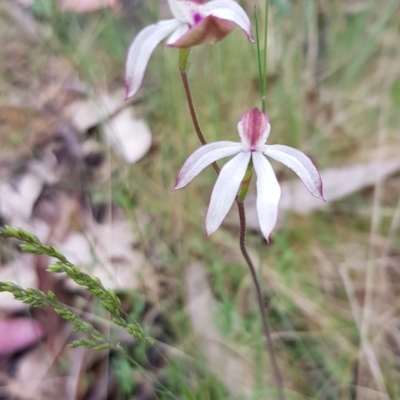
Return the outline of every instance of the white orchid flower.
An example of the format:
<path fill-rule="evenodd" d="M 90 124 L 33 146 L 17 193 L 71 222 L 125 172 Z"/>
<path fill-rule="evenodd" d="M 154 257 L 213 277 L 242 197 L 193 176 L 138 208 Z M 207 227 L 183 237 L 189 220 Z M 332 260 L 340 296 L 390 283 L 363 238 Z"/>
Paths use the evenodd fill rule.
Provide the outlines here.
<path fill-rule="evenodd" d="M 240 5 L 235 0 L 214 0 L 206 3 L 202 0 L 168 0 L 173 19 L 160 21 L 143 29 L 136 37 L 129 48 L 126 63 L 126 84 L 127 90 L 126 99 L 134 96 L 140 88 L 149 59 L 155 48 L 160 42 L 168 37 L 167 46 L 181 48 L 189 48 L 205 42 L 216 43 L 231 33 L 234 27 L 232 22 L 244 30 L 252 42 L 254 42 L 250 19 Z"/>
<path fill-rule="evenodd" d="M 234 158 L 225 164 L 221 170 L 211 195 L 210 203 L 206 218 L 206 230 L 208 236 L 218 229 L 231 207 L 237 194 L 251 159 L 257 176 L 257 211 L 260 228 L 267 241 L 276 223 L 278 214 L 278 206 L 281 193 L 281 189 L 271 165 L 265 155 L 270 157 L 292 169 L 300 178 L 312 195 L 323 200 L 322 183 L 320 176 L 316 168 L 308 157 L 300 151 L 284 145 L 267 145 L 266 142 L 269 135 L 271 126 L 266 115 L 256 108 L 244 114 L 238 125 L 238 129 L 241 139 L 241 143 L 222 141 L 206 144 L 195 151 L 186 161 L 178 174 L 174 190 L 183 188 L 204 169 L 212 163 L 222 158 L 237 154 Z"/>

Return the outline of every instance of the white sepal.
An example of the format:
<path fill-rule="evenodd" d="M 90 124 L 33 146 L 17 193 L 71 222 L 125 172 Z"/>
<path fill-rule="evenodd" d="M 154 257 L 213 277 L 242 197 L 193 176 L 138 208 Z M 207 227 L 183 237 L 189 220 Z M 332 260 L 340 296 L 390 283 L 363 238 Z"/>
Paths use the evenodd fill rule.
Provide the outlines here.
<path fill-rule="evenodd" d="M 250 160 L 251 154 L 250 152 L 241 152 L 228 162 L 224 166 L 221 170 L 211 196 L 210 203 L 206 218 L 206 226 L 207 236 L 209 236 L 218 228 L 229 211 L 234 201 L 239 189 L 241 183 L 244 177 Z"/>
<path fill-rule="evenodd" d="M 126 63 L 126 73 L 125 77 L 127 89 L 126 99 L 135 95 L 141 85 L 148 62 L 152 53 L 157 45 L 182 24 L 176 19 L 157 22 L 157 24 L 151 25 L 143 29 L 136 37 L 129 48 Z"/>
<path fill-rule="evenodd" d="M 295 172 L 303 182 L 312 195 L 323 200 L 322 187 L 322 180 L 316 168 L 310 159 L 302 152 L 294 148 L 282 145 L 266 145 L 263 153 L 281 163 L 282 163 Z"/>
<path fill-rule="evenodd" d="M 204 169 L 212 163 L 217 160 L 240 152 L 241 148 L 240 144 L 228 141 L 220 141 L 204 145 L 191 154 L 182 167 L 177 177 L 174 190 L 180 189 L 184 187 Z"/>
<path fill-rule="evenodd" d="M 254 152 L 253 155 L 253 163 L 257 178 L 257 204 L 256 202 L 258 218 L 261 230 L 265 238 L 269 243 L 269 237 L 276 224 L 278 215 L 278 206 L 281 193 L 281 189 L 271 165 L 264 155 Z"/>

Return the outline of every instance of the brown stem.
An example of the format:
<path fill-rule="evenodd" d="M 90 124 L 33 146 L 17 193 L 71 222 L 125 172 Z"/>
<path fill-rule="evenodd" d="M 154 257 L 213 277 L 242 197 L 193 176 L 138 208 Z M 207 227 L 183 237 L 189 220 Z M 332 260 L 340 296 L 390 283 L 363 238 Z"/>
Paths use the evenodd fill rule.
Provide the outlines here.
<path fill-rule="evenodd" d="M 285 400 L 284 388 L 282 376 L 277 361 L 275 351 L 267 319 L 267 312 L 265 306 L 264 308 L 262 293 L 261 289 L 254 265 L 248 253 L 246 246 L 246 219 L 244 206 L 243 202 L 236 201 L 238 207 L 240 224 L 240 248 L 243 256 L 250 270 L 255 288 L 256 288 L 257 300 L 262 321 L 263 329 L 266 339 L 266 343 L 273 371 L 278 388 L 279 400 Z"/>
<path fill-rule="evenodd" d="M 266 339 L 267 350 L 269 354 L 272 367 L 275 378 L 278 388 L 278 392 L 279 400 L 286 400 L 284 392 L 283 380 L 276 358 L 273 342 L 271 336 L 266 314 L 266 310 L 264 306 L 261 289 L 254 266 L 246 248 L 246 222 L 244 206 L 242 200 L 241 202 L 237 197 L 236 202 L 238 206 L 240 223 L 240 248 L 243 256 L 250 270 L 256 291 L 258 304 L 262 321 L 263 329 Z M 193 124 L 197 135 L 202 145 L 207 144 L 198 121 L 194 105 L 186 70 L 188 53 L 180 66 L 180 72 Z M 219 174 L 220 170 L 219 166 L 214 162 L 212 165 L 216 173 Z"/>
<path fill-rule="evenodd" d="M 194 105 L 192 97 L 189 83 L 187 75 L 186 69 L 181 69 L 180 72 L 189 108 L 192 121 L 197 135 L 202 145 L 207 144 L 198 121 Z M 220 169 L 217 163 L 213 161 L 212 166 L 217 174 L 219 175 Z"/>

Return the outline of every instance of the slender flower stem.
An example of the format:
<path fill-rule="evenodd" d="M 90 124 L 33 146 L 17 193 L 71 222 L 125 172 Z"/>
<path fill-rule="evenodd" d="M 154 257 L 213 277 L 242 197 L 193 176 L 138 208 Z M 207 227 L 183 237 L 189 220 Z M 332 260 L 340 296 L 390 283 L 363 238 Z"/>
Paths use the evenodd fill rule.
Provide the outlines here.
<path fill-rule="evenodd" d="M 250 270 L 256 291 L 258 305 L 262 321 L 263 329 L 266 339 L 266 344 L 274 374 L 278 389 L 279 400 L 285 400 L 284 388 L 282 376 L 277 362 L 274 345 L 271 336 L 271 334 L 267 319 L 267 312 L 263 300 L 261 289 L 254 265 L 248 253 L 246 245 L 246 217 L 245 215 L 244 202 L 236 201 L 238 208 L 240 224 L 240 248 L 243 256 Z"/>
<path fill-rule="evenodd" d="M 187 73 L 187 65 L 190 52 L 190 49 L 184 49 L 180 51 L 179 64 L 179 68 L 181 77 L 183 84 L 186 97 L 192 121 L 198 138 L 202 145 L 208 144 L 206 141 L 197 118 L 196 110 L 195 109 L 190 87 L 188 78 Z M 217 174 L 219 175 L 220 169 L 217 163 L 213 161 L 212 166 Z"/>
<path fill-rule="evenodd" d="M 264 46 L 263 63 L 264 61 L 263 70 L 263 79 L 262 84 L 264 89 L 262 106 L 263 106 L 262 110 L 264 114 L 266 111 L 266 97 L 267 75 L 267 60 L 268 32 L 268 20 L 269 4 L 269 0 L 265 0 L 264 26 Z"/>
<path fill-rule="evenodd" d="M 250 182 L 253 168 L 251 164 L 248 169 L 238 197 L 236 199 L 239 212 L 240 226 L 240 248 L 243 256 L 250 270 L 255 288 L 263 327 L 263 331 L 266 338 L 266 345 L 276 382 L 278 386 L 278 390 L 279 400 L 286 400 L 282 376 L 277 362 L 274 348 L 266 315 L 266 311 L 263 302 L 261 289 L 254 265 L 248 253 L 246 246 L 246 224 L 245 211 L 243 201 L 248 189 Z M 190 50 L 181 50 L 179 60 L 179 68 L 192 120 L 196 133 L 202 145 L 207 144 L 198 121 L 187 75 L 187 66 Z M 212 165 L 218 175 L 221 170 L 215 161 Z M 243 192 L 243 196 L 239 195 Z"/>
<path fill-rule="evenodd" d="M 262 52 L 261 49 L 261 41 L 259 27 L 257 6 L 254 10 L 254 15 L 256 31 L 256 39 L 257 59 L 259 79 L 260 86 L 261 104 L 261 109 L 263 113 L 266 113 L 266 98 L 267 76 L 267 57 L 268 35 L 268 22 L 269 4 L 269 0 L 265 0 L 264 19 L 264 44 Z"/>
<path fill-rule="evenodd" d="M 197 117 L 192 97 L 188 79 L 186 70 L 180 71 L 180 72 L 188 104 L 191 116 L 196 133 L 202 145 L 203 145 L 207 144 L 200 127 Z"/>
<path fill-rule="evenodd" d="M 265 102 L 266 98 L 265 92 L 266 88 L 263 83 L 264 83 L 263 74 L 263 69 L 261 64 L 262 54 L 261 56 L 260 39 L 257 8 L 256 6 L 254 9 L 254 14 L 256 33 L 256 38 L 257 60 L 258 69 L 259 81 L 260 90 L 261 104 L 261 110 L 265 113 L 266 106 Z"/>

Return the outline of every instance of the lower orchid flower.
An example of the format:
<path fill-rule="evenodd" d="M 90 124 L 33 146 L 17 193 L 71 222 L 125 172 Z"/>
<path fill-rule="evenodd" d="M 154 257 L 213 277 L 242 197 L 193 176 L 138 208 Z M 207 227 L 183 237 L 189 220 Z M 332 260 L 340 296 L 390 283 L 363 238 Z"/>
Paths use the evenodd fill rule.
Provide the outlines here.
<path fill-rule="evenodd" d="M 186 161 L 178 174 L 174 190 L 183 188 L 204 169 L 212 163 L 222 158 L 237 154 L 234 158 L 225 164 L 221 170 L 211 195 L 210 203 L 206 218 L 206 230 L 208 236 L 217 230 L 233 204 L 245 175 L 251 160 L 257 177 L 257 211 L 260 228 L 267 242 L 277 220 L 281 189 L 271 165 L 265 155 L 278 161 L 290 168 L 298 175 L 312 195 L 323 200 L 322 182 L 319 173 L 310 159 L 300 151 L 284 145 L 266 145 L 271 128 L 267 116 L 256 108 L 243 115 L 238 127 L 241 143 L 222 141 L 206 144 L 195 151 Z"/>
<path fill-rule="evenodd" d="M 136 37 L 129 49 L 126 62 L 126 82 L 127 90 L 126 99 L 134 96 L 140 88 L 149 59 L 156 46 L 169 36 L 166 44 L 171 47 L 182 48 L 189 48 L 205 42 L 215 43 L 226 37 L 234 28 L 232 22 L 244 30 L 252 42 L 254 42 L 250 19 L 240 5 L 233 0 L 215 0 L 204 3 L 204 0 L 168 0 L 174 19 L 160 21 L 143 29 Z"/>

